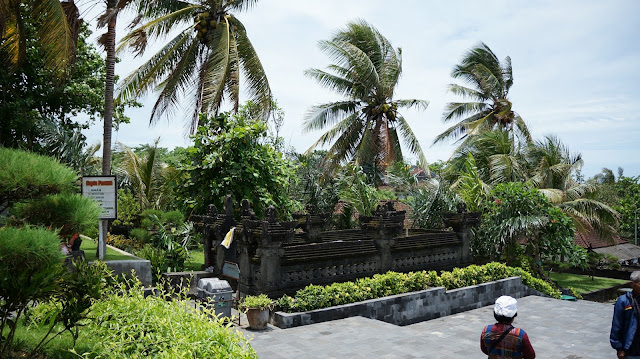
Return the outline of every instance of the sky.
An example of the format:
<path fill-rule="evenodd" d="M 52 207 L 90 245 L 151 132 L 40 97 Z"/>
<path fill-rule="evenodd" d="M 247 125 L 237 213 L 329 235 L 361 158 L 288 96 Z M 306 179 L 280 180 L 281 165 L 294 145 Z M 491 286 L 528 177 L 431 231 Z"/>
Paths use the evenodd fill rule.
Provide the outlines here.
<path fill-rule="evenodd" d="M 512 62 L 514 82 L 509 94 L 514 109 L 526 122 L 534 138 L 539 140 L 548 135 L 555 135 L 574 153 L 581 153 L 584 161 L 582 172 L 587 179 L 605 167 L 616 170 L 621 166 L 627 176 L 640 176 L 640 111 L 635 110 L 640 103 L 640 1 L 631 0 L 531 1 L 512 0 L 454 1 L 398 0 L 392 2 L 379 0 L 334 0 L 312 1 L 288 0 L 261 0 L 246 12 L 233 14 L 245 25 L 249 37 L 263 65 L 275 98 L 285 113 L 285 121 L 280 133 L 287 145 L 302 153 L 321 136 L 322 131 L 303 132 L 304 114 L 313 105 L 340 100 L 341 96 L 322 87 L 303 73 L 308 68 L 324 69 L 332 62 L 319 48 L 318 41 L 328 39 L 350 22 L 361 18 L 376 27 L 394 46 L 402 49 L 403 71 L 394 95 L 398 99 L 417 98 L 431 102 L 425 111 L 402 111 L 416 135 L 428 161 L 448 160 L 455 146 L 448 144 L 431 146 L 435 137 L 450 125 L 441 121 L 445 103 L 461 100 L 447 91 L 448 84 L 456 82 L 450 76 L 451 70 L 468 50 L 481 42 L 486 43 L 501 60 L 509 56 Z M 150 112 L 156 99 L 153 93 L 139 100 L 145 106 L 125 111 L 132 123 L 123 125 L 113 135 L 114 140 L 129 146 L 151 143 L 159 137 L 161 147 L 190 146 L 190 140 L 185 134 L 191 114 L 177 112 L 170 118 L 149 127 Z M 148 47 L 144 56 L 135 58 L 126 52 L 121 54 L 115 72 L 123 79 L 163 45 L 161 40 Z M 98 122 L 86 134 L 90 145 L 102 141 L 102 128 Z M 126 34 L 125 26 L 133 14 L 119 17 L 118 39 Z M 82 10 L 84 18 L 94 25 L 97 7 Z M 94 29 L 96 36 L 103 31 Z"/>

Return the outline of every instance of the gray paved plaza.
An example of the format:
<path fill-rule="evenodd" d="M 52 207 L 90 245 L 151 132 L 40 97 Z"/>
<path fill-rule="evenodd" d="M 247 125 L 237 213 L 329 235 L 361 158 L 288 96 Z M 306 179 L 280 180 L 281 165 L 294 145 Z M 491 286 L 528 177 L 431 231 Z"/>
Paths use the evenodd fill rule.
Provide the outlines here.
<path fill-rule="evenodd" d="M 357 317 L 282 330 L 271 326 L 265 331 L 257 332 L 241 329 L 247 337 L 251 338 L 251 344 L 261 359 L 304 358 L 486 358 L 479 349 L 479 335 L 484 326 L 493 322 L 492 305 L 482 308 L 412 325 L 401 327 L 375 320 Z M 518 315 L 514 324 L 528 333 L 538 358 L 587 359 L 598 359 L 615 358 L 615 352 L 610 346 L 608 341 L 613 305 L 586 301 L 571 302 L 534 296 L 518 299 Z"/>

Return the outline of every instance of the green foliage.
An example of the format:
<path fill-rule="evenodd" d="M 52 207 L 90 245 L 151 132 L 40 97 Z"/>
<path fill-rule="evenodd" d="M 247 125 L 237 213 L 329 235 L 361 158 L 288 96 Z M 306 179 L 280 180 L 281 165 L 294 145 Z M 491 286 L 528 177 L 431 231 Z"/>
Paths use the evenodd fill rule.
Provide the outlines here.
<path fill-rule="evenodd" d="M 114 172 L 119 175 L 125 187 L 131 190 L 133 194 L 136 198 L 140 209 L 157 209 L 164 208 L 171 200 L 171 189 L 167 184 L 167 180 L 170 176 L 172 169 L 164 164 L 161 159 L 161 153 L 164 149 L 158 147 L 160 137 L 151 145 L 145 145 L 135 150 L 124 145 L 120 144 L 121 151 L 114 158 Z"/>
<path fill-rule="evenodd" d="M 465 203 L 468 211 L 475 212 L 479 210 L 481 205 L 486 199 L 489 188 L 481 179 L 473 156 L 470 152 L 466 158 L 463 172 L 460 173 L 458 179 L 451 187 Z"/>
<path fill-rule="evenodd" d="M 102 358 L 234 358 L 258 358 L 248 341 L 228 324 L 216 319 L 213 310 L 200 307 L 196 310 L 185 310 L 189 305 L 186 297 L 180 296 L 176 299 L 172 293 L 160 292 L 156 295 L 145 298 L 139 285 L 132 288 L 123 287 L 117 288 L 103 299 L 95 303 L 90 313 L 94 319 L 86 328 L 85 335 L 90 338 L 100 338 L 93 352 Z"/>
<path fill-rule="evenodd" d="M 30 20 L 25 23 L 25 62 L 16 72 L 5 66 L 0 66 L 0 89 L 4 98 L 0 105 L 0 146 L 15 148 L 26 148 L 39 153 L 53 156 L 70 165 L 78 171 L 82 170 L 82 157 L 86 154 L 82 150 L 86 142 L 80 130 L 89 125 L 76 123 L 71 119 L 82 113 L 89 115 L 89 124 L 101 116 L 104 108 L 105 74 L 105 64 L 101 55 L 88 39 L 91 34 L 86 25 L 81 26 L 76 45 L 75 61 L 65 68 L 66 77 L 64 81 L 56 80 L 56 71 L 44 66 L 46 50 L 40 42 L 42 36 L 35 31 L 34 26 L 38 24 Z M 124 115 L 125 105 L 138 105 L 134 103 L 122 103 L 115 106 L 116 122 L 129 122 Z M 53 124 L 63 136 L 55 140 L 50 136 L 52 132 L 47 128 L 49 124 Z M 65 136 L 74 142 L 64 142 Z"/>
<path fill-rule="evenodd" d="M 15 205 L 12 212 L 17 221 L 28 224 L 43 226 L 50 226 L 53 228 L 61 229 L 61 234 L 66 235 L 70 235 L 74 233 L 79 233 L 96 227 L 98 222 L 101 211 L 96 202 L 88 197 L 84 197 L 78 194 L 55 194 L 46 196 L 37 200 L 33 200 L 28 202 L 22 202 Z"/>
<path fill-rule="evenodd" d="M 48 194 L 71 191 L 77 187 L 76 181 L 77 177 L 74 171 L 55 160 L 47 157 L 24 151 L 0 147 L 0 189 L 0 210 L 5 203 L 10 206 L 15 202 L 38 197 Z"/>
<path fill-rule="evenodd" d="M 388 193 L 379 191 L 369 180 L 367 176 L 364 172 L 361 167 L 350 164 L 342 169 L 338 177 L 338 186 L 340 190 L 341 199 L 345 201 L 350 206 L 354 207 L 358 214 L 368 216 L 370 216 L 384 197 L 388 197 Z"/>
<path fill-rule="evenodd" d="M 454 268 L 452 272 L 442 271 L 439 277 L 435 271 L 426 271 L 405 273 L 389 272 L 382 274 L 377 274 L 372 277 L 358 279 L 354 282 L 334 283 L 327 286 L 310 285 L 296 292 L 295 297 L 284 296 L 276 301 L 276 306 L 281 310 L 288 312 L 306 311 L 355 302 L 414 291 L 424 290 L 429 287 L 444 287 L 449 290 L 488 282 L 515 276 L 521 277 L 523 283 L 529 287 L 555 298 L 559 298 L 561 294 L 545 281 L 534 277 L 528 272 L 520 268 L 509 267 L 501 263 L 492 262 L 483 266 L 472 265 L 465 268 Z"/>
<path fill-rule="evenodd" d="M 410 217 L 413 228 L 442 228 L 444 225 L 442 218 L 442 213 L 454 211 L 459 200 L 455 192 L 450 190 L 450 186 L 440 175 L 419 181 L 416 174 L 412 175 L 410 171 L 411 167 L 402 163 L 396 162 L 387 169 L 387 179 L 390 185 L 393 186 L 401 201 L 411 208 Z M 442 167 L 433 167 L 431 174 L 442 172 Z M 436 173 L 434 169 L 438 169 Z"/>
<path fill-rule="evenodd" d="M 46 300 L 52 296 L 58 287 L 58 281 L 63 271 L 63 256 L 59 247 L 60 241 L 55 233 L 41 228 L 21 228 L 1 227 L 0 232 L 0 292 L 2 296 L 0 303 L 0 334 L 4 337 L 0 344 L 0 356 L 6 354 L 12 344 L 18 320 L 31 302 Z"/>
<path fill-rule="evenodd" d="M 465 53 L 460 63 L 455 66 L 451 74 L 453 78 L 464 81 L 465 85 L 449 84 L 449 91 L 469 101 L 447 103 L 443 117 L 443 122 L 459 121 L 436 137 L 434 144 L 447 139 L 458 139 L 463 140 L 463 144 L 474 136 L 484 132 L 494 130 L 509 131 L 513 138 L 518 137 L 524 141 L 530 142 L 531 140 L 529 132 L 523 120 L 512 108 L 512 104 L 508 98 L 509 91 L 513 83 L 511 60 L 508 56 L 501 62 L 486 44 L 480 43 Z"/>
<path fill-rule="evenodd" d="M 325 159 L 331 170 L 338 168 L 342 163 L 353 162 L 362 167 L 377 181 L 381 170 L 391 163 L 403 160 L 403 147 L 416 156 L 424 169 L 428 165 L 418 140 L 400 111 L 412 108 L 425 110 L 428 105 L 427 101 L 416 99 L 407 99 L 401 100 L 393 98 L 402 70 L 402 51 L 394 47 L 376 28 L 361 19 L 348 24 L 330 39 L 319 43 L 320 49 L 333 60 L 327 71 L 312 69 L 306 70 L 306 75 L 317 80 L 321 85 L 340 95 L 339 101 L 312 106 L 305 117 L 305 131 L 318 130 L 327 130 L 307 151 L 313 150 L 316 146 L 331 144 Z"/>
<path fill-rule="evenodd" d="M 132 238 L 128 238 L 123 235 L 115 235 L 108 232 L 106 242 L 107 244 L 115 247 L 129 252 L 133 250 L 140 249 L 144 246 L 145 242 L 141 241 L 134 237 Z M 143 232 L 148 233 L 147 230 Z"/>
<path fill-rule="evenodd" d="M 137 218 L 141 211 L 140 205 L 138 201 L 135 197 L 130 189 L 126 188 L 119 188 L 117 197 L 118 205 L 118 219 L 113 221 L 113 225 L 121 225 L 130 226 L 134 225 Z"/>
<path fill-rule="evenodd" d="M 490 194 L 491 201 L 484 204 L 483 219 L 473 239 L 471 247 L 472 251 L 477 258 L 502 258 L 511 263 L 518 263 L 525 258 L 535 271 L 540 274 L 541 260 L 556 256 L 565 255 L 569 256 L 573 246 L 573 239 L 575 235 L 572 220 L 559 209 L 555 207 L 537 190 L 526 188 L 522 183 L 506 183 L 496 185 Z M 526 245 L 523 252 L 520 245 L 523 241 Z"/>
<path fill-rule="evenodd" d="M 246 310 L 251 309 L 261 309 L 259 310 L 270 309 L 273 305 L 273 300 L 269 298 L 266 294 L 262 294 L 258 296 L 253 296 L 249 295 L 245 297 L 239 305 L 240 309 L 246 312 Z"/>
<path fill-rule="evenodd" d="M 635 216 L 636 211 L 640 208 L 640 176 L 630 177 L 621 176 L 615 183 L 615 189 L 618 200 L 613 205 L 614 209 L 619 212 L 621 216 L 620 223 L 620 234 L 623 236 L 633 238 L 634 234 Z"/>
<path fill-rule="evenodd" d="M 168 272 L 169 265 L 166 259 L 166 251 L 149 244 L 143 246 L 143 248 L 139 250 L 135 250 L 134 253 L 137 257 L 148 260 L 150 261 L 154 284 L 160 282 L 163 273 Z"/>
<path fill-rule="evenodd" d="M 323 161 L 326 151 L 319 151 L 315 150 L 309 154 L 299 154 L 295 153 L 290 155 L 296 167 L 295 170 L 297 181 L 293 181 L 290 188 L 290 194 L 292 198 L 305 206 L 309 205 L 313 206 L 318 213 L 323 213 L 332 214 L 339 199 L 337 182 L 333 177 L 324 175 L 327 171 L 326 166 Z"/>
<path fill-rule="evenodd" d="M 233 103 L 234 111 L 238 111 L 242 82 L 242 93 L 260 109 L 260 113 L 266 117 L 272 109 L 274 102 L 265 72 L 243 25 L 235 13 L 249 9 L 255 0 L 214 1 L 193 3 L 188 6 L 177 6 L 172 2 L 158 2 L 138 1 L 134 2 L 141 24 L 122 39 L 120 47 L 130 46 L 138 53 L 144 52 L 148 39 L 169 35 L 169 28 L 181 28 L 183 32 L 165 43 L 164 47 L 124 80 L 118 99 L 137 98 L 150 91 L 157 92 L 159 96 L 152 112 L 150 122 L 154 123 L 164 115 L 181 106 L 177 100 L 186 94 L 193 97 L 189 110 L 192 114 L 189 129 L 191 133 L 204 123 L 198 114 L 214 115 L 219 112 L 223 103 Z"/>
<path fill-rule="evenodd" d="M 141 243 L 148 243 L 151 241 L 152 235 L 146 230 L 142 228 L 135 228 L 131 230 L 130 231 L 130 237 Z"/>
<path fill-rule="evenodd" d="M 211 203 L 219 209 L 223 209 L 223 202 L 227 194 L 231 195 L 235 203 L 239 203 L 244 199 L 248 200 L 258 216 L 262 216 L 271 204 L 277 208 L 281 216 L 287 217 L 296 206 L 295 202 L 288 197 L 288 188 L 293 176 L 293 165 L 269 144 L 265 143 L 267 127 L 264 122 L 225 113 L 212 118 L 202 117 L 203 123 L 193 137 L 194 147 L 190 149 L 189 158 L 178 167 L 184 179 L 176 190 L 179 200 L 185 202 L 194 212 L 203 213 Z"/>

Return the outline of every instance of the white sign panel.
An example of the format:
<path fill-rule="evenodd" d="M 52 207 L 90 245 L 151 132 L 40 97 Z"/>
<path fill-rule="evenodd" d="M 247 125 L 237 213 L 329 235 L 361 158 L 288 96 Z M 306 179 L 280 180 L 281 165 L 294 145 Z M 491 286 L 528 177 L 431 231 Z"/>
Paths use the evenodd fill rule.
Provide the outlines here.
<path fill-rule="evenodd" d="M 116 219 L 117 217 L 117 185 L 116 176 L 89 176 L 85 177 L 82 177 L 82 195 L 94 199 L 98 204 L 102 210 L 100 217 L 101 220 Z"/>

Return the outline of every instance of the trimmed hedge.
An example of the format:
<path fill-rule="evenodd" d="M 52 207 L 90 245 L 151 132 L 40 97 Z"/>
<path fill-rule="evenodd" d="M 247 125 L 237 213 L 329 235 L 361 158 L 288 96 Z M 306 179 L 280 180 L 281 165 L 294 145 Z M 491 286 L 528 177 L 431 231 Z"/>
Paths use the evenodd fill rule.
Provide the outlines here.
<path fill-rule="evenodd" d="M 522 278 L 522 282 L 529 287 L 555 298 L 560 298 L 560 293 L 544 280 L 533 277 L 530 273 L 520 268 L 510 267 L 501 263 L 493 262 L 482 266 L 472 265 L 465 268 L 454 268 L 451 272 L 443 271 L 439 277 L 436 271 L 425 271 L 404 273 L 390 272 L 383 274 L 377 274 L 372 277 L 360 278 L 353 282 L 335 283 L 325 286 L 310 285 L 296 292 L 295 296 L 291 297 L 286 295 L 277 300 L 276 307 L 285 312 L 295 312 L 306 311 L 351 303 L 393 295 L 423 290 L 429 287 L 444 287 L 448 290 L 475 285 L 506 278 L 518 276 Z"/>

